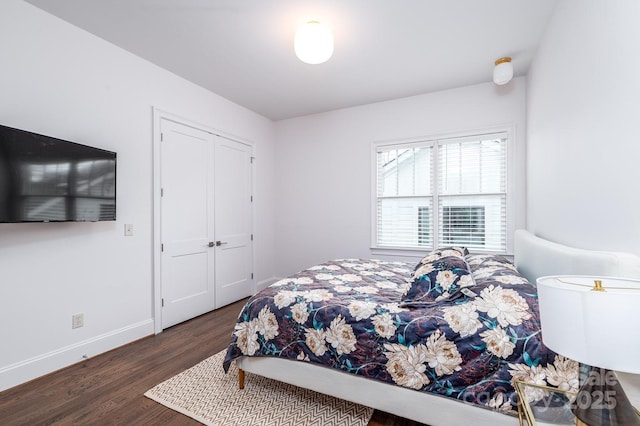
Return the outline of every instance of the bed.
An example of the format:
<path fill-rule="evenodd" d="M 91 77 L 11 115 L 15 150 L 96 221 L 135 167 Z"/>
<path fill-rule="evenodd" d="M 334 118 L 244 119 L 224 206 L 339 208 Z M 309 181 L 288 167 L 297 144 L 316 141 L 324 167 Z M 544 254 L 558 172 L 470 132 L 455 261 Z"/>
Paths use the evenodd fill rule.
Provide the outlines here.
<path fill-rule="evenodd" d="M 555 386 L 576 386 L 578 364 L 544 348 L 540 335 L 535 277 L 556 274 L 591 274 L 640 278 L 640 258 L 631 254 L 580 250 L 549 242 L 523 230 L 515 233 L 515 258 L 513 263 L 501 256 L 470 254 L 463 247 L 447 247 L 428 253 L 418 264 L 357 259 L 342 259 L 314 266 L 296 275 L 279 281 L 251 298 L 240 313 L 224 362 L 225 370 L 234 361 L 242 372 L 257 374 L 351 401 L 433 426 L 467 424 L 471 419 L 474 425 L 517 425 L 516 397 L 510 380 L 517 379 Z"/>

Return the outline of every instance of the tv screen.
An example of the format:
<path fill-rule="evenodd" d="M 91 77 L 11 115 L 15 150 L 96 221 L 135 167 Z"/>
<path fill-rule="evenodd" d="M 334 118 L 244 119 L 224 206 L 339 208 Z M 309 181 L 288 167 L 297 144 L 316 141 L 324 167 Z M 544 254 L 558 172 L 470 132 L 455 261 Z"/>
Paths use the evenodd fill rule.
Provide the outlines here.
<path fill-rule="evenodd" d="M 75 143 L 0 125 L 0 222 L 52 222 L 75 221 L 116 221 L 116 153 L 109 151 Z"/>

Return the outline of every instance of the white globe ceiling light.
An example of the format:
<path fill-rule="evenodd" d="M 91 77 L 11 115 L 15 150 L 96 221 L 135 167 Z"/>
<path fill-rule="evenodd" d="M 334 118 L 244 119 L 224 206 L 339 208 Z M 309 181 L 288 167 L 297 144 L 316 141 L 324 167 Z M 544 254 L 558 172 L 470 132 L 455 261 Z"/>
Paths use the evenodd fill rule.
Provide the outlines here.
<path fill-rule="evenodd" d="M 319 64 L 327 61 L 332 56 L 334 48 L 334 41 L 331 29 L 317 21 L 308 21 L 298 27 L 294 40 L 294 47 L 296 55 L 301 61 L 310 64 Z"/>
<path fill-rule="evenodd" d="M 495 84 L 499 85 L 503 85 L 508 83 L 512 79 L 513 75 L 513 67 L 510 57 L 504 57 L 495 61 L 495 66 L 493 74 L 493 80 Z"/>

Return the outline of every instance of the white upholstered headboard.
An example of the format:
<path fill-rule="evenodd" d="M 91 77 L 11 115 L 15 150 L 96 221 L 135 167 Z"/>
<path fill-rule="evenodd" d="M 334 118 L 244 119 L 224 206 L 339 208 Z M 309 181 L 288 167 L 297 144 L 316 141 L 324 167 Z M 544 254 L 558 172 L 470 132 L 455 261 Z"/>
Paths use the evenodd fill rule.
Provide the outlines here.
<path fill-rule="evenodd" d="M 585 250 L 566 246 L 540 238 L 525 230 L 516 230 L 514 242 L 514 258 L 517 269 L 531 282 L 535 284 L 538 277 L 552 275 L 585 275 L 619 277 L 640 279 L 640 257 L 629 253 Z"/>

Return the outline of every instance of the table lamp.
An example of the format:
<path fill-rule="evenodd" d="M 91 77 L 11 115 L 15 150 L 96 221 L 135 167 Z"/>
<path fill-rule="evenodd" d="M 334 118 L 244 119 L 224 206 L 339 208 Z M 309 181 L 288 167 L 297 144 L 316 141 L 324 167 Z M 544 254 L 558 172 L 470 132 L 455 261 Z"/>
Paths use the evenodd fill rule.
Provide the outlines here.
<path fill-rule="evenodd" d="M 640 280 L 606 277 L 574 276 L 563 275 L 537 278 L 542 338 L 544 344 L 557 353 L 591 367 L 588 377 L 581 379 L 582 385 L 574 403 L 573 411 L 577 425 L 586 424 L 590 426 L 611 425 L 640 426 L 640 416 L 631 404 L 612 370 L 640 374 L 640 334 L 638 330 L 640 323 Z"/>

